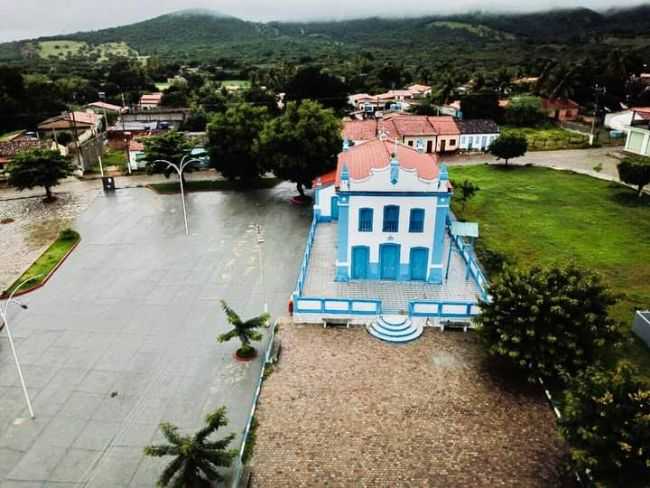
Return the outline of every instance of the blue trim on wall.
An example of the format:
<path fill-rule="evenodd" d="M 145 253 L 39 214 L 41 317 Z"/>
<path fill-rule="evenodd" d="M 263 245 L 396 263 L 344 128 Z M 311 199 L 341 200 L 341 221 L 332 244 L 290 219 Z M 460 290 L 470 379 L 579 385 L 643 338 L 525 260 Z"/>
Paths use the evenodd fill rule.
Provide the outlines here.
<path fill-rule="evenodd" d="M 338 204 L 339 213 L 337 231 L 337 252 L 336 254 L 338 263 L 348 263 L 349 259 L 348 252 L 349 213 L 349 206 L 348 197 L 342 196 L 339 201 Z M 338 281 L 349 281 L 350 277 L 350 266 L 349 265 L 337 265 L 335 280 Z"/>
<path fill-rule="evenodd" d="M 438 198 L 436 209 L 433 242 L 433 250 L 431 254 L 431 264 L 438 266 L 430 272 L 428 280 L 429 282 L 438 284 L 442 283 L 442 269 L 440 266 L 443 262 L 444 242 L 447 223 L 447 217 L 451 196 L 448 194 L 443 197 Z"/>
<path fill-rule="evenodd" d="M 400 261 L 401 251 L 401 245 L 396 243 L 384 243 L 379 245 L 379 271 L 380 279 L 384 280 L 399 281 L 403 275 Z M 388 251 L 391 248 L 397 255 L 396 269 L 387 268 L 389 263 L 384 263 L 383 258 L 384 250 Z M 394 278 L 386 278 L 394 272 Z"/>
<path fill-rule="evenodd" d="M 437 196 L 435 197 L 449 196 L 451 193 L 446 191 L 442 192 L 423 192 L 410 191 L 402 192 L 398 191 L 394 192 L 388 191 L 338 191 L 339 195 L 354 196 L 379 196 L 402 197 L 428 197 Z"/>
<path fill-rule="evenodd" d="M 428 274 L 429 248 L 424 247 L 414 247 L 410 249 L 409 256 L 409 280 L 414 281 L 426 281 Z M 414 256 L 417 252 L 420 256 L 419 261 L 414 259 Z M 422 254 L 424 254 L 424 259 L 422 259 Z M 417 279 L 413 277 L 417 275 Z"/>

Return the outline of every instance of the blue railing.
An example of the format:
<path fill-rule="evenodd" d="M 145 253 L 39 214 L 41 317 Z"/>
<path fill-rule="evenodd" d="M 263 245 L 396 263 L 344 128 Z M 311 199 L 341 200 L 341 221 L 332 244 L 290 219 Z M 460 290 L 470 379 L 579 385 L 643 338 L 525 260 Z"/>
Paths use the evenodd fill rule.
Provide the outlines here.
<path fill-rule="evenodd" d="M 310 227 L 306 246 L 297 281 L 296 287 L 294 293 L 294 300 L 302 295 L 305 282 L 307 278 L 309 263 L 316 230 L 318 223 L 317 216 L 314 214 Z"/>
<path fill-rule="evenodd" d="M 453 318 L 471 318 L 480 314 L 480 306 L 477 302 L 471 301 L 456 301 L 434 300 L 415 300 L 409 302 L 408 308 L 409 316 L 414 317 L 430 317 Z"/>
<path fill-rule="evenodd" d="M 294 303 L 294 314 L 335 314 L 358 315 L 364 315 L 369 316 L 380 315 L 382 311 L 382 304 L 381 300 L 371 299 L 355 299 L 333 298 L 311 297 L 298 297 Z"/>
<path fill-rule="evenodd" d="M 458 250 L 469 270 L 469 274 L 473 278 L 481 293 L 481 300 L 488 300 L 488 291 L 489 283 L 486 275 L 481 267 L 478 259 L 471 246 L 466 243 L 462 237 L 458 236 L 454 237 L 450 232 L 450 238 Z M 457 220 L 453 212 L 449 211 L 447 219 L 447 229 L 451 229 L 451 223 Z"/>

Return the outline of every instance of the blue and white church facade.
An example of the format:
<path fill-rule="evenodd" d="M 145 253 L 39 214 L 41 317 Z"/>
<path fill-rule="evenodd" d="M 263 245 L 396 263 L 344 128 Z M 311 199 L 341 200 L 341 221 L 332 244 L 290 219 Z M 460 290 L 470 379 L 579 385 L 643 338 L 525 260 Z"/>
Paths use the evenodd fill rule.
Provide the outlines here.
<path fill-rule="evenodd" d="M 442 284 L 445 227 L 452 193 L 446 166 L 438 164 L 436 156 L 394 142 L 375 140 L 343 151 L 340 157 L 335 180 L 316 185 L 314 213 L 319 221 L 337 221 L 336 281 L 363 280 L 423 281 Z"/>
<path fill-rule="evenodd" d="M 425 321 L 447 319 L 470 319 L 479 313 L 480 300 L 486 296 L 487 282 L 470 244 L 450 232 L 455 219 L 450 209 L 453 192 L 446 165 L 439 162 L 435 154 L 426 153 L 424 141 L 417 141 L 415 147 L 384 139 L 376 139 L 349 147 L 346 143 L 338 156 L 337 169 L 315 180 L 313 218 L 295 290 L 291 298 L 293 314 L 300 322 L 317 323 L 335 318 L 368 325 L 371 334 L 383 339 L 392 338 L 392 342 L 405 342 L 419 336 Z"/>

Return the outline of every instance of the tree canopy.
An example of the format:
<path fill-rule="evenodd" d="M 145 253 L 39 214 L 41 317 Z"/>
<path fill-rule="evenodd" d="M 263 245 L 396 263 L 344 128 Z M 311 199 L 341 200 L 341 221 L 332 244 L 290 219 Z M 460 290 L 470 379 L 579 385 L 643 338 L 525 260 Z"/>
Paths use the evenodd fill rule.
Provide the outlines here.
<path fill-rule="evenodd" d="M 269 166 L 277 177 L 296 183 L 299 194 L 304 195 L 304 187 L 311 187 L 313 179 L 335 168 L 338 154 L 342 147 L 341 130 L 340 121 L 330 109 L 324 109 L 319 103 L 306 99 L 303 103 L 289 102 L 284 113 L 266 124 L 260 135 L 260 149 L 269 162 Z"/>
<path fill-rule="evenodd" d="M 582 471 L 589 469 L 598 486 L 635 487 L 646 487 L 650 476 L 650 384 L 638 378 L 638 371 L 624 363 L 609 371 L 590 368 L 572 380 L 564 396 L 562 415 L 559 421 L 560 431 L 569 444 L 571 456 L 578 469 Z"/>
<path fill-rule="evenodd" d="M 287 101 L 299 101 L 310 99 L 319 101 L 322 105 L 336 109 L 341 109 L 347 105 L 347 97 L 348 93 L 346 84 L 336 76 L 323 71 L 320 67 L 314 66 L 309 66 L 298 70 L 285 86 L 286 98 Z"/>
<path fill-rule="evenodd" d="M 513 134 L 502 134 L 495 140 L 491 144 L 488 151 L 498 159 L 504 159 L 506 167 L 508 165 L 508 161 L 512 158 L 524 156 L 528 149 L 528 143 L 526 137 Z"/>
<path fill-rule="evenodd" d="M 144 155 L 147 162 L 147 168 L 150 173 L 163 173 L 167 178 L 174 170 L 164 163 L 155 161 L 167 161 L 174 164 L 179 165 L 184 157 L 188 155 L 192 149 L 192 144 L 184 134 L 175 130 L 171 130 L 158 135 L 144 139 Z M 190 164 L 185 171 L 192 172 L 192 164 Z"/>
<path fill-rule="evenodd" d="M 619 343 L 621 339 L 620 325 L 608 316 L 608 308 L 616 303 L 616 299 L 606 288 L 597 275 L 570 265 L 567 269 L 557 268 L 546 269 L 534 268 L 528 271 L 521 271 L 506 268 L 491 284 L 488 292 L 492 299 L 482 305 L 481 314 L 478 318 L 481 336 L 487 346 L 489 354 L 507 361 L 527 375 L 533 382 L 538 377 L 557 379 L 581 371 L 598 360 L 602 352 Z"/>
<path fill-rule="evenodd" d="M 264 105 L 258 107 L 245 103 L 240 103 L 229 108 L 223 113 L 215 114 L 208 126 L 208 149 L 211 161 L 211 165 L 225 177 L 232 180 L 238 180 L 244 184 L 249 184 L 265 173 L 265 164 L 258 151 L 258 141 L 259 135 L 264 125 L 269 118 L 268 111 Z"/>
<path fill-rule="evenodd" d="M 43 187 L 46 192 L 46 201 L 52 201 L 53 199 L 51 188 L 59 184 L 60 180 L 72 174 L 73 168 L 69 160 L 61 155 L 58 151 L 43 149 L 35 149 L 26 151 L 18 152 L 8 166 L 7 172 L 9 173 L 8 184 L 15 187 L 20 190 L 26 189 L 30 189 L 37 186 Z"/>
<path fill-rule="evenodd" d="M 650 157 L 638 156 L 628 156 L 618 163 L 618 172 L 621 180 L 626 183 L 637 187 L 638 196 L 641 197 L 643 192 L 643 188 L 650 183 Z"/>

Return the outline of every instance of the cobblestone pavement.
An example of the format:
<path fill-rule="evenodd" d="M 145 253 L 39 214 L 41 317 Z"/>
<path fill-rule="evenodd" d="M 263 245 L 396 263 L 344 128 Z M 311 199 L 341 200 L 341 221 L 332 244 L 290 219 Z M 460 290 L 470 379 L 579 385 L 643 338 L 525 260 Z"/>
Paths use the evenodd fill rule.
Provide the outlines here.
<path fill-rule="evenodd" d="M 393 346 L 372 339 L 362 328 L 325 330 L 319 327 L 286 325 L 281 330 L 282 354 L 279 364 L 264 384 L 257 416 L 259 422 L 253 459 L 253 486 L 259 488 L 287 486 L 296 487 L 326 486 L 331 487 L 524 487 L 528 488 L 558 486 L 558 466 L 563 447 L 555 428 L 555 419 L 540 391 L 502 384 L 491 376 L 482 363 L 476 338 L 472 333 L 442 332 L 427 328 L 420 340 L 404 346 Z"/>
<path fill-rule="evenodd" d="M 41 196 L 30 197 L 5 201 L 0 201 L 0 222 L 4 219 L 13 219 L 10 223 L 0 224 L 0 290 L 7 288 L 48 247 L 62 229 L 69 227 L 76 217 L 87 208 L 98 194 L 99 190 L 90 188 L 85 191 L 58 193 L 56 202 L 44 203 Z"/>

